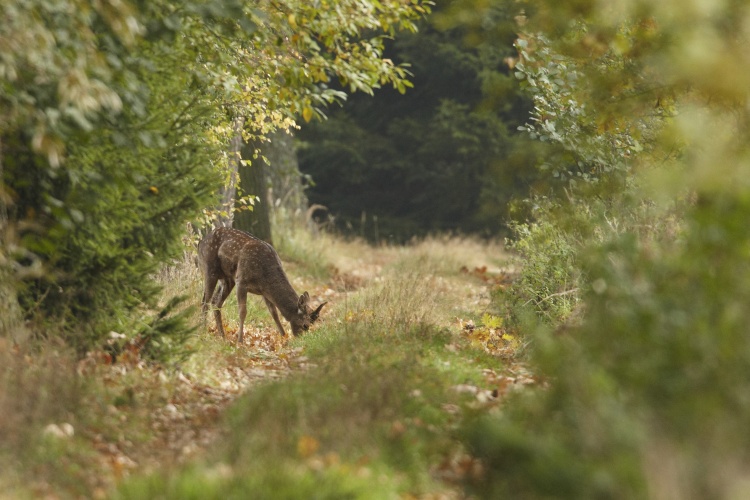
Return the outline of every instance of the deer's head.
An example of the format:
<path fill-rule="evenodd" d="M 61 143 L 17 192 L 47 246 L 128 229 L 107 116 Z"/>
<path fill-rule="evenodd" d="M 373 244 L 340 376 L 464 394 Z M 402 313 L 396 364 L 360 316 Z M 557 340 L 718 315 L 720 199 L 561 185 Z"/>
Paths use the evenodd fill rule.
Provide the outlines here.
<path fill-rule="evenodd" d="M 292 329 L 292 333 L 296 336 L 309 329 L 309 328 L 318 318 L 323 306 L 328 303 L 326 302 L 321 303 L 317 308 L 313 310 L 309 303 L 310 299 L 308 292 L 304 292 L 299 298 L 298 303 L 298 307 L 296 313 L 290 321 Z"/>

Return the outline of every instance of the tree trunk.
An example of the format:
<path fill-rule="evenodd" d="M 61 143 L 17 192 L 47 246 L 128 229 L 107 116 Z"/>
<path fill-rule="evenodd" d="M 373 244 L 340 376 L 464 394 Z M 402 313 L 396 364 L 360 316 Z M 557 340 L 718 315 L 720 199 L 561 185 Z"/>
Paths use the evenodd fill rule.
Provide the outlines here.
<path fill-rule="evenodd" d="M 272 237 L 270 219 L 270 211 L 266 170 L 267 166 L 260 155 L 256 155 L 257 148 L 255 143 L 251 142 L 242 144 L 242 159 L 248 161 L 246 165 L 239 165 L 240 195 L 252 194 L 258 196 L 252 210 L 241 210 L 235 214 L 233 227 L 248 232 L 265 241 L 272 244 Z"/>
<path fill-rule="evenodd" d="M 299 171 L 293 135 L 289 131 L 277 130 L 268 136 L 269 140 L 262 143 L 251 142 L 242 144 L 242 159 L 251 162 L 248 166 L 239 165 L 240 196 L 249 194 L 257 195 L 259 199 L 255 204 L 252 211 L 242 210 L 235 213 L 233 226 L 238 229 L 245 230 L 270 243 L 272 242 L 271 216 L 276 203 L 286 209 L 288 214 L 303 219 L 307 210 L 307 201 L 302 183 L 302 177 Z"/>
<path fill-rule="evenodd" d="M 243 141 L 242 132 L 245 120 L 243 116 L 234 119 L 233 126 L 233 136 L 229 146 L 228 152 L 230 169 L 228 183 L 221 191 L 221 205 L 220 210 L 221 214 L 217 219 L 216 227 L 231 227 L 233 223 L 234 212 L 233 209 L 237 194 L 237 184 L 239 180 L 239 172 L 241 165 Z"/>
<path fill-rule="evenodd" d="M 5 190 L 5 186 L 3 166 L 3 144 L 0 138 L 0 337 L 10 338 L 17 343 L 23 342 L 29 335 L 23 323 L 23 315 L 17 299 L 17 293 L 19 282 L 12 268 L 10 255 L 13 246 L 16 242 L 14 237 L 15 231 L 11 231 L 9 215 L 10 196 Z"/>
<path fill-rule="evenodd" d="M 291 131 L 279 130 L 270 135 L 270 142 L 263 145 L 264 156 L 269 160 L 271 167 L 268 172 L 274 200 L 292 213 L 305 213 L 308 203 L 301 180 L 302 176 L 299 169 L 296 151 L 294 144 L 294 137 Z"/>

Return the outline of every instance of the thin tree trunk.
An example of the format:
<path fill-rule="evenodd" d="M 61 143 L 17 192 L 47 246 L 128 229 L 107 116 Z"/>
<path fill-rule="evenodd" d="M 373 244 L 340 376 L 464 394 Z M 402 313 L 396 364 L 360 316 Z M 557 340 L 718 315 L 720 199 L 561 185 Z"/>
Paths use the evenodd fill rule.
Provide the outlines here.
<path fill-rule="evenodd" d="M 217 227 L 231 227 L 233 224 L 234 210 L 233 212 L 239 178 L 239 172 L 241 165 L 241 158 L 243 142 L 242 133 L 245 121 L 244 117 L 238 117 L 233 122 L 233 135 L 229 145 L 228 151 L 230 172 L 228 182 L 221 191 L 221 205 L 220 210 L 221 214 L 217 219 Z"/>
<path fill-rule="evenodd" d="M 235 214 L 233 227 L 246 231 L 267 242 L 272 244 L 272 236 L 270 220 L 270 211 L 266 170 L 267 166 L 260 155 L 256 156 L 256 145 L 252 143 L 244 143 L 242 147 L 242 158 L 247 161 L 245 165 L 240 165 L 239 170 L 240 187 L 243 195 L 250 194 L 258 195 L 258 199 L 255 203 L 252 210 L 241 210 Z"/>
<path fill-rule="evenodd" d="M 308 207 L 308 201 L 305 195 L 294 142 L 293 131 L 279 130 L 270 135 L 270 142 L 263 145 L 264 156 L 269 160 L 271 169 L 267 172 L 273 191 L 273 195 L 283 207 L 291 213 L 304 214 Z"/>
<path fill-rule="evenodd" d="M 3 146 L 2 141 L 0 137 L 0 337 L 10 338 L 19 343 L 28 338 L 28 332 L 24 326 L 22 312 L 17 299 L 17 287 L 19 282 L 11 266 L 10 256 L 13 234 L 10 227 L 9 216 L 9 210 L 10 199 L 5 189 L 3 162 Z"/>

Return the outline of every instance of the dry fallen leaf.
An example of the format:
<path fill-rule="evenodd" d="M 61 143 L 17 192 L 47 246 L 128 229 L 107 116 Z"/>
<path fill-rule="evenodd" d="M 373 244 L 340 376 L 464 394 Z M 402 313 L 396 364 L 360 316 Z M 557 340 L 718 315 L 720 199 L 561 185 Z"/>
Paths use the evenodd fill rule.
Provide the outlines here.
<path fill-rule="evenodd" d="M 72 437 L 74 434 L 74 429 L 72 425 L 68 423 L 56 424 L 53 423 L 46 426 L 43 431 L 44 435 L 63 439 Z"/>

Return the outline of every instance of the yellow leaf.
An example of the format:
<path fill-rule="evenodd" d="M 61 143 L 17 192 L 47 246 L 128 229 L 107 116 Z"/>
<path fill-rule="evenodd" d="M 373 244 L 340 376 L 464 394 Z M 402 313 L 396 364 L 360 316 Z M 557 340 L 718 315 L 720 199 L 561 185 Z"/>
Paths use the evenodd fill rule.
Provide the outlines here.
<path fill-rule="evenodd" d="M 499 328 L 502 324 L 502 318 L 497 316 L 492 315 L 488 313 L 485 313 L 482 318 L 482 323 L 486 328 L 495 329 Z"/>
<path fill-rule="evenodd" d="M 303 119 L 307 122 L 311 120 L 313 116 L 313 112 L 312 108 L 308 107 L 305 107 L 302 112 Z"/>
<path fill-rule="evenodd" d="M 316 453 L 319 448 L 320 444 L 318 440 L 310 436 L 304 435 L 298 440 L 297 447 L 298 454 L 303 458 L 308 458 Z"/>

